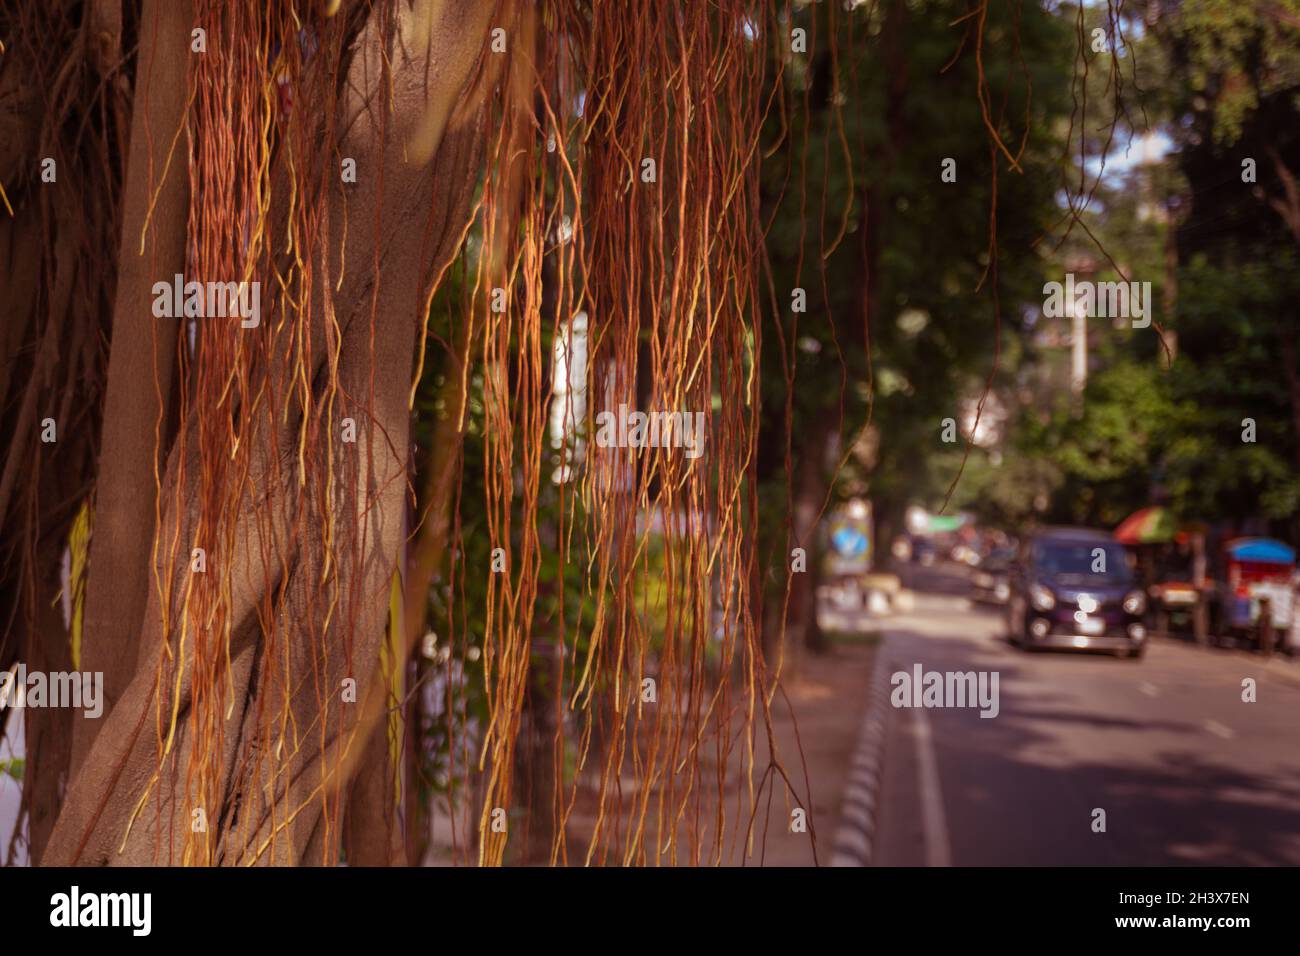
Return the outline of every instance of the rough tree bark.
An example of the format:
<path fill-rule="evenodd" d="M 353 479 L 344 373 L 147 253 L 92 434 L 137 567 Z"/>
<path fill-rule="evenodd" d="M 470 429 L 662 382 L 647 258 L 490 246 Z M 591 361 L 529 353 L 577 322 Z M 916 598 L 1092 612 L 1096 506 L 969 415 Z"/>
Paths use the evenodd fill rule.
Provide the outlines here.
<path fill-rule="evenodd" d="M 124 691 L 134 668 L 147 595 L 152 583 L 148 574 L 153 536 L 141 532 L 156 523 L 155 455 L 161 467 L 167 447 L 178 322 L 153 317 L 151 288 L 157 277 L 184 272 L 188 187 L 182 148 L 167 162 L 187 106 L 186 78 L 187 56 L 193 12 L 190 0 L 145 0 L 143 11 L 124 198 L 124 219 L 117 257 L 118 280 L 97 479 L 94 529 L 87 566 L 97 569 L 86 581 L 84 632 L 93 639 L 82 641 L 82 669 L 103 675 L 104 718 Z M 71 773 L 78 771 L 104 719 L 89 719 L 78 713 L 73 718 Z M 143 251 L 140 241 L 153 196 L 157 201 Z"/>
<path fill-rule="evenodd" d="M 470 123 L 456 110 L 488 33 L 491 4 L 425 1 L 398 5 L 395 36 L 385 36 L 374 16 L 361 34 L 349 78 L 344 148 L 366 172 L 347 200 L 346 215 L 354 227 L 345 234 L 343 200 L 331 195 L 329 236 L 346 236 L 348 273 L 331 303 L 343 333 L 337 373 L 347 396 L 365 396 L 374 382 L 373 406 L 343 412 L 374 423 L 374 442 L 358 438 L 354 484 L 339 505 L 353 510 L 338 517 L 358 535 L 357 558 L 333 569 L 359 598 L 350 669 L 337 623 L 316 622 L 324 649 L 278 644 L 294 683 L 287 687 L 266 679 L 266 635 L 257 614 L 269 588 L 282 597 L 270 627 L 282 636 L 305 613 L 308 585 L 324 574 L 325 546 L 317 539 L 295 541 L 288 556 L 267 554 L 251 531 L 252 510 L 298 494 L 297 487 L 272 487 L 270 462 L 297 424 L 281 422 L 276 408 L 250 434 L 256 443 L 251 473 L 261 501 L 244 500 L 238 533 L 236 588 L 231 598 L 232 728 L 223 740 L 220 769 L 222 806 L 206 810 L 219 864 L 315 863 L 335 861 L 341 835 L 322 806 L 321 791 L 345 785 L 370 730 L 323 707 L 308 678 L 318 674 L 321 686 L 338 687 L 343 675 L 371 688 L 388 608 L 388 585 L 404 540 L 401 517 L 405 505 L 410 377 L 427 285 L 456 247 L 469 201 L 483 135 L 476 110 Z M 135 672 L 71 786 L 43 862 L 47 864 L 143 864 L 176 862 L 194 809 L 184 805 L 184 769 L 193 744 L 186 719 L 192 690 L 186 658 L 178 690 L 156 684 L 165 628 L 157 588 L 149 589 Z M 316 728 L 285 753 L 265 754 L 253 730 L 257 714 L 277 712 L 286 696 L 297 724 Z M 194 507 L 175 510 L 179 454 L 173 449 L 163 481 L 163 534 L 193 540 Z M 153 720 L 158 707 L 169 712 L 174 703 L 181 714 L 173 750 L 160 769 Z M 340 249 L 312 250 L 321 265 L 340 261 Z M 250 569 L 278 565 L 271 585 Z M 286 357 L 287 343 L 275 340 L 270 354 Z M 383 78 L 383 59 L 391 60 L 392 87 Z M 175 569 L 157 568 L 161 580 L 171 581 Z M 184 468 L 189 485 L 197 471 L 193 461 Z M 317 282 L 316 311 L 326 307 Z M 314 353 L 317 369 L 325 358 L 319 347 Z M 91 566 L 90 576 L 112 572 Z M 182 428 L 197 428 L 193 414 Z M 375 713 L 373 695 L 364 709 Z"/>

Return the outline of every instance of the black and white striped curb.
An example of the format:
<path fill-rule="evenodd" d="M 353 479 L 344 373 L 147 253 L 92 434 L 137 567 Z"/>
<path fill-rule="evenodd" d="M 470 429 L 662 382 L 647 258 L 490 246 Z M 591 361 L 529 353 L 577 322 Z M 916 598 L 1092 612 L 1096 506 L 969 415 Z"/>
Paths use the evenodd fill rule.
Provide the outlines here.
<path fill-rule="evenodd" d="M 831 860 L 831 866 L 863 867 L 871 865 L 874 834 L 880 788 L 887 724 L 889 717 L 889 675 L 887 638 L 883 636 L 878 646 L 869 685 L 869 701 L 845 788 L 839 824 Z"/>

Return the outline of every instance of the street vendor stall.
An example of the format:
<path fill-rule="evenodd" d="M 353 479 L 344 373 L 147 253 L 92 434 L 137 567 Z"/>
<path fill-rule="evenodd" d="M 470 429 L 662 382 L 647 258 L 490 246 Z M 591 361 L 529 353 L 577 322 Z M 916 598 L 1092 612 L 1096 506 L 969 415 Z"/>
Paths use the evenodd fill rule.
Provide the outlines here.
<path fill-rule="evenodd" d="M 1275 642 L 1284 644 L 1293 619 L 1295 551 L 1283 542 L 1264 537 L 1242 537 L 1229 540 L 1224 547 L 1224 571 L 1218 585 L 1221 632 L 1245 637 L 1257 643 L 1266 651 L 1271 651 Z"/>
<path fill-rule="evenodd" d="M 1180 526 L 1166 507 L 1154 506 L 1137 510 L 1117 526 L 1113 536 L 1134 554 L 1137 573 L 1147 594 L 1151 628 L 1157 636 L 1167 636 L 1171 631 L 1188 634 L 1204 642 L 1208 629 L 1208 610 L 1213 599 L 1214 585 L 1207 575 L 1204 553 L 1204 529 L 1198 525 Z"/>

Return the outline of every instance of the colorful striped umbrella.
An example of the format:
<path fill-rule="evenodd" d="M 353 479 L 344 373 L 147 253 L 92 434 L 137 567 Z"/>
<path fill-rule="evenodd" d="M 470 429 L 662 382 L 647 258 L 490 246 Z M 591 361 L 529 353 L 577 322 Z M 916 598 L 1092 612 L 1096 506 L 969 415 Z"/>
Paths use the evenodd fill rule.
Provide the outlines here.
<path fill-rule="evenodd" d="M 1172 542 L 1178 531 L 1176 523 L 1166 507 L 1154 506 L 1138 510 L 1125 519 L 1115 530 L 1114 536 L 1120 543 L 1129 545 Z"/>

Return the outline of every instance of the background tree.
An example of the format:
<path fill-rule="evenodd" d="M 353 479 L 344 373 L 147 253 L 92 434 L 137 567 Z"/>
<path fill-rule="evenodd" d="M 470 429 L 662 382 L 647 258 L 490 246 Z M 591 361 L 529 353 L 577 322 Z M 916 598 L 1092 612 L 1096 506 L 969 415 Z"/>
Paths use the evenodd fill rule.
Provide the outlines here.
<path fill-rule="evenodd" d="M 794 633 L 816 639 L 815 599 L 820 553 L 816 522 L 836 496 L 866 494 L 875 508 L 878 563 L 889 564 L 889 543 L 908 504 L 946 491 L 963 460 L 942 455 L 941 422 L 952 416 L 967 430 L 963 406 L 979 400 L 1011 323 L 1007 307 L 1036 292 L 1040 281 L 1034 256 L 1024 254 L 1050 223 L 1061 148 L 1055 130 L 1068 117 L 1067 78 L 1052 64 L 1070 60 L 1071 42 L 1066 22 L 1037 7 L 888 2 L 841 11 L 836 4 L 808 5 L 779 21 L 779 36 L 802 29 L 808 42 L 806 56 L 775 47 L 782 68 L 776 90 L 784 106 L 769 118 L 769 151 L 783 147 L 763 173 L 772 320 L 765 339 L 758 479 L 765 521 L 769 627 L 777 633 L 787 598 Z M 808 549 L 810 574 L 790 574 L 790 548 Z M 987 121 L 1015 153 L 1015 169 L 993 143 Z M 807 312 L 794 312 L 794 289 L 804 289 Z"/>

